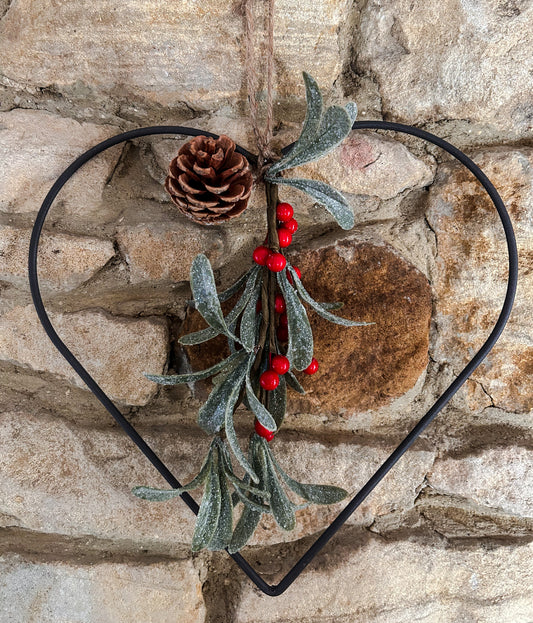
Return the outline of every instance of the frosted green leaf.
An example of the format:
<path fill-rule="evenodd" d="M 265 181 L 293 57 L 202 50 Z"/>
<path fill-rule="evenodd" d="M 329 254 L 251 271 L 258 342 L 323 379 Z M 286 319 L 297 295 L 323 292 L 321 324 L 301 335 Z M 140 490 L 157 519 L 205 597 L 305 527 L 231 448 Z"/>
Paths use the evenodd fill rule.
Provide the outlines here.
<path fill-rule="evenodd" d="M 277 273 L 278 283 L 285 299 L 288 322 L 288 328 L 289 338 L 288 342 L 287 355 L 292 367 L 298 370 L 304 370 L 310 365 L 313 355 L 313 338 L 311 329 L 306 312 L 296 293 L 287 280 L 286 271 Z"/>
<path fill-rule="evenodd" d="M 258 450 L 261 462 L 265 480 L 265 484 L 270 493 L 270 506 L 274 517 L 279 526 L 283 529 L 287 531 L 294 529 L 296 521 L 293 506 L 291 502 L 288 498 L 279 481 L 273 464 L 269 455 L 269 449 L 265 442 L 260 445 Z"/>
<path fill-rule="evenodd" d="M 277 388 L 268 392 L 268 410 L 272 416 L 278 428 L 280 427 L 284 419 L 286 411 L 286 397 L 287 393 L 285 375 L 281 375 L 279 384 Z"/>
<path fill-rule="evenodd" d="M 303 72 L 303 76 L 306 90 L 306 115 L 300 136 L 295 144 L 289 154 L 271 166 L 267 175 L 272 176 L 291 165 L 286 165 L 294 156 L 306 149 L 308 145 L 312 143 L 319 129 L 323 108 L 323 100 L 318 84 L 312 76 L 306 72 Z"/>
<path fill-rule="evenodd" d="M 221 494 L 217 466 L 211 461 L 206 485 L 198 513 L 192 540 L 192 551 L 198 551 L 208 546 L 216 531 L 221 509 Z"/>
<path fill-rule="evenodd" d="M 327 320 L 336 324 L 348 327 L 365 326 L 375 323 L 370 323 L 358 321 L 354 321 L 336 316 L 328 311 L 319 303 L 314 300 L 305 289 L 298 276 L 292 266 L 289 266 L 288 269 L 296 286 L 297 291 L 300 297 L 307 303 L 322 317 Z"/>
<path fill-rule="evenodd" d="M 261 518 L 262 514 L 260 511 L 253 509 L 247 505 L 245 505 L 235 528 L 228 550 L 230 554 L 234 554 L 244 547 L 253 535 Z"/>
<path fill-rule="evenodd" d="M 262 516 L 262 512 L 245 504 L 240 518 L 236 525 L 228 551 L 233 554 L 243 548 L 252 536 Z M 249 460 L 255 470 L 259 476 L 259 488 L 264 488 L 265 485 L 261 462 L 259 461 L 257 449 L 261 440 L 255 433 L 250 440 L 249 449 Z M 251 502 L 260 503 L 260 498 L 251 497 Z"/>
<path fill-rule="evenodd" d="M 228 407 L 232 410 L 237 400 L 240 389 L 243 383 L 247 365 L 246 352 L 241 351 L 235 355 L 239 361 L 239 365 L 230 373 L 222 383 L 214 386 L 207 400 L 199 410 L 198 423 L 207 433 L 212 434 L 218 432 L 224 424 L 226 410 Z M 238 391 L 235 396 L 235 389 Z"/>
<path fill-rule="evenodd" d="M 205 481 L 208 475 L 212 459 L 212 454 L 213 444 L 217 443 L 216 437 L 211 446 L 209 451 L 199 472 L 195 478 L 185 485 L 177 489 L 165 490 L 143 486 L 139 486 L 132 489 L 132 493 L 136 496 L 143 499 L 151 501 L 165 501 L 179 496 L 183 493 L 200 487 Z"/>
<path fill-rule="evenodd" d="M 220 302 L 224 302 L 229 299 L 240 290 L 246 281 L 251 275 L 253 272 L 257 272 L 256 267 L 252 267 L 245 273 L 239 277 L 237 281 L 232 285 L 228 288 L 222 292 L 218 294 L 218 298 Z"/>
<path fill-rule="evenodd" d="M 267 429 L 272 432 L 277 430 L 276 422 L 271 414 L 257 398 L 252 387 L 250 376 L 250 369 L 253 362 L 253 357 L 251 357 L 249 363 L 246 375 L 246 394 L 250 410 L 252 411 L 260 423 Z"/>
<path fill-rule="evenodd" d="M 230 493 L 220 457 L 218 457 L 218 474 L 220 494 L 221 500 L 219 516 L 216 529 L 209 543 L 208 548 L 213 551 L 222 550 L 228 547 L 232 537 L 233 525 L 233 507 Z"/>
<path fill-rule="evenodd" d="M 262 286 L 262 281 L 260 278 L 255 285 L 255 288 L 250 297 L 245 308 L 241 318 L 240 329 L 240 335 L 241 341 L 246 350 L 250 352 L 254 349 L 257 335 L 257 329 L 258 325 L 257 320 L 257 312 L 256 310 L 257 302 Z"/>
<path fill-rule="evenodd" d="M 305 394 L 306 392 L 305 391 L 294 374 L 290 371 L 285 375 L 286 377 L 287 385 L 293 389 L 294 390 L 301 394 Z"/>
<path fill-rule="evenodd" d="M 219 445 L 221 451 L 221 455 L 225 472 L 229 480 L 237 487 L 237 486 L 242 490 L 246 491 L 260 497 L 267 499 L 270 497 L 268 492 L 260 489 L 249 484 L 249 480 L 245 481 L 237 477 L 234 473 L 229 453 L 222 441 Z"/>
<path fill-rule="evenodd" d="M 225 406 L 224 418 L 227 440 L 233 453 L 243 468 L 249 475 L 253 481 L 257 483 L 259 479 L 244 454 L 238 442 L 234 426 L 233 417 L 233 413 L 246 373 L 247 363 L 246 361 L 237 382 L 235 382 Z M 239 373 L 241 372 L 241 368 L 239 368 Z"/>
<path fill-rule="evenodd" d="M 166 501 L 179 496 L 185 491 L 189 490 L 189 488 L 183 487 L 179 489 L 168 490 L 164 489 L 160 489 L 142 486 L 137 486 L 132 489 L 132 493 L 139 498 L 150 501 Z M 189 487 L 192 489 L 200 485 L 196 485 L 195 487 Z"/>
<path fill-rule="evenodd" d="M 222 361 L 205 370 L 179 375 L 155 375 L 143 374 L 147 379 L 162 385 L 173 385 L 193 382 L 207 378 L 218 373 L 231 365 L 237 358 L 235 353 Z"/>
<path fill-rule="evenodd" d="M 212 339 L 220 334 L 221 332 L 209 327 L 196 332 L 185 335 L 179 338 L 178 342 L 183 345 L 195 345 L 203 343 Z"/>
<path fill-rule="evenodd" d="M 352 126 L 357 117 L 358 112 L 358 108 L 356 103 L 354 102 L 348 102 L 345 106 L 347 112 L 350 118 L 350 119 Z"/>
<path fill-rule="evenodd" d="M 183 336 L 178 340 L 180 344 L 187 345 L 194 345 L 206 342 L 222 333 L 231 338 L 235 338 L 230 327 L 234 327 L 240 315 L 245 308 L 254 290 L 260 267 L 256 266 L 250 270 L 248 275 L 245 289 L 235 306 L 228 314 L 224 321 L 226 325 L 226 330 L 218 330 L 210 326 L 208 328 Z"/>
<path fill-rule="evenodd" d="M 336 310 L 340 309 L 344 307 L 344 303 L 342 302 L 319 302 L 318 304 L 327 310 Z"/>
<path fill-rule="evenodd" d="M 345 108 L 338 106 L 331 106 L 323 114 L 319 128 L 313 139 L 300 146 L 298 141 L 294 147 L 285 158 L 277 163 L 277 167 L 274 171 L 267 174 L 268 181 L 277 181 L 278 177 L 274 178 L 272 176 L 286 169 L 304 165 L 322 158 L 334 149 L 344 140 L 351 130 L 352 124 L 350 116 L 348 112 Z"/>
<path fill-rule="evenodd" d="M 271 451 L 269 453 L 271 461 L 289 488 L 303 498 L 315 504 L 332 504 L 340 501 L 346 498 L 348 492 L 339 487 L 328 485 L 306 484 L 301 483 L 293 479 L 286 474 L 277 461 Z"/>
<path fill-rule="evenodd" d="M 195 257 L 191 266 L 190 275 L 190 283 L 196 308 L 209 325 L 220 333 L 230 335 L 230 333 L 223 316 L 222 311 L 218 297 L 214 276 L 211 265 L 207 257 L 202 254 L 200 254 Z M 239 341 L 235 336 L 231 336 L 234 340 Z"/>
<path fill-rule="evenodd" d="M 341 193 L 327 184 L 316 180 L 297 178 L 276 178 L 274 183 L 289 185 L 309 195 L 319 203 L 325 207 L 328 212 L 330 212 L 342 229 L 347 230 L 351 229 L 354 225 L 354 215 L 351 207 Z"/>

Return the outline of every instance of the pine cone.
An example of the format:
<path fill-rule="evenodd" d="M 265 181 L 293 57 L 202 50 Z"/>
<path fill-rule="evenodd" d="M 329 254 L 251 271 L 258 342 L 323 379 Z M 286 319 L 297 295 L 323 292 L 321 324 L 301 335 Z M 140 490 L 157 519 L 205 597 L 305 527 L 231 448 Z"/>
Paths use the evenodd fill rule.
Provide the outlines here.
<path fill-rule="evenodd" d="M 184 144 L 169 165 L 169 174 L 166 179 L 165 186 L 175 204 L 188 218 L 206 225 L 211 225 L 226 221 L 242 213 L 248 204 L 253 181 L 249 163 L 243 155 L 235 152 L 235 144 L 228 136 L 222 135 L 217 139 L 204 136 L 198 136 Z"/>

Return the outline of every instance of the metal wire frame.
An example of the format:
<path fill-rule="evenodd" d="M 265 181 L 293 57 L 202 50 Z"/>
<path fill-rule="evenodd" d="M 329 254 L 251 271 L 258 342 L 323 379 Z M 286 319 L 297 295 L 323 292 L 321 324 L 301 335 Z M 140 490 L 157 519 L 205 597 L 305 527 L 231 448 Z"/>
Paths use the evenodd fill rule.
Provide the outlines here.
<path fill-rule="evenodd" d="M 330 525 L 317 539 L 276 585 L 269 585 L 240 553 L 230 554 L 233 559 L 259 589 L 269 596 L 279 596 L 290 586 L 411 446 L 485 358 L 498 339 L 509 317 L 516 292 L 518 272 L 518 259 L 515 236 L 510 219 L 502 199 L 491 182 L 478 166 L 460 150 L 446 141 L 421 129 L 402 124 L 380 121 L 360 121 L 353 124 L 353 130 L 369 129 L 394 131 L 412 135 L 438 146 L 450 154 L 472 172 L 488 194 L 500 217 L 506 238 L 508 254 L 508 281 L 506 295 L 498 320 L 486 341 L 466 366 L 416 425 Z M 217 138 L 216 134 L 181 126 L 154 126 L 129 131 L 110 138 L 96 145 L 77 158 L 58 178 L 46 196 L 36 218 L 32 233 L 29 250 L 29 281 L 33 302 L 41 324 L 54 345 L 111 415 L 172 488 L 179 488 L 181 484 L 133 426 L 127 421 L 114 404 L 60 338 L 52 325 L 43 303 L 39 286 L 37 264 L 39 241 L 45 220 L 55 198 L 63 186 L 79 168 L 98 154 L 116 145 L 139 137 L 164 134 L 193 136 L 206 135 Z M 198 513 L 198 504 L 187 492 L 180 496 L 194 514 Z M 254 162 L 256 157 L 241 147 L 236 150 Z M 288 151 L 292 146 L 287 146 L 284 151 Z"/>

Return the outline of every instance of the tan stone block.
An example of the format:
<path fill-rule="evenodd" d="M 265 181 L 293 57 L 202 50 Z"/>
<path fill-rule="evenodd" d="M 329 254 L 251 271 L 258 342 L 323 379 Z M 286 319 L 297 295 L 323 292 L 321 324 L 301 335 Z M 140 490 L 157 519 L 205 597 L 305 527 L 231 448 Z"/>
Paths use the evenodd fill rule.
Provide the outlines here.
<path fill-rule="evenodd" d="M 457 373 L 488 337 L 497 319 L 504 300 L 507 276 L 506 246 L 502 228 L 496 211 L 487 195 L 471 174 L 459 165 L 442 165 L 429 197 L 428 220 L 436 235 L 438 255 L 433 279 L 436 295 L 436 324 L 434 356 L 439 362 L 450 364 Z M 494 184 L 508 208 L 517 238 L 519 257 L 519 285 L 511 318 L 499 341 L 473 376 L 491 398 L 495 406 L 511 412 L 529 412 L 533 406 L 531 319 L 533 315 L 530 293 L 533 289 L 530 252 L 533 236 L 531 213 L 533 198 L 532 150 L 499 148 L 478 153 L 473 158 Z M 472 409 L 479 402 L 472 398 Z"/>
<path fill-rule="evenodd" d="M 482 0 L 477 3 L 433 0 L 414 5 L 408 0 L 389 3 L 373 0 L 365 4 L 361 15 L 357 67 L 360 72 L 370 74 L 378 83 L 383 108 L 395 119 L 416 125 L 443 119 L 465 120 L 493 126 L 496 132 L 522 137 L 532 131 L 530 94 L 532 87 L 530 48 L 532 33 L 530 26 L 533 8 L 529 3 L 511 3 L 496 5 L 489 0 Z"/>
<path fill-rule="evenodd" d="M 195 521 L 194 515 L 180 499 L 159 503 L 140 500 L 130 493 L 135 485 L 169 488 L 146 459 L 121 431 L 92 430 L 70 425 L 64 421 L 17 412 L 0 414 L 0 441 L 4 450 L 0 458 L 0 514 L 11 517 L 9 524 L 36 531 L 73 536 L 84 535 L 130 543 L 134 547 L 175 548 L 177 544 L 190 544 Z M 301 482 L 341 485 L 352 495 L 363 485 L 392 449 L 343 444 L 329 446 L 305 440 L 287 441 L 281 432 L 272 448 L 286 472 Z M 375 517 L 411 509 L 426 474 L 433 462 L 433 452 L 414 449 L 407 459 L 400 462 L 365 502 L 349 523 L 369 526 Z M 188 482 L 197 472 L 207 451 L 210 439 L 203 435 L 195 439 L 176 432 L 157 431 L 146 435 L 147 441 L 161 456 L 182 483 Z M 285 533 L 264 516 L 253 543 L 267 545 L 294 540 L 317 532 L 327 526 L 346 504 L 347 500 L 331 507 L 314 505 L 298 513 L 297 530 Z M 195 490 L 192 497 L 200 501 L 202 490 Z M 252 427 L 252 415 L 247 413 L 248 421 Z"/>
<path fill-rule="evenodd" d="M 187 560 L 146 564 L 103 562 L 89 565 L 72 562 L 38 562 L 26 560 L 22 556 L 4 554 L 0 559 L 0 596 L 4 621 L 52 623 L 71 621 L 86 623 L 105 621 L 116 623 L 130 623 L 134 621 L 150 621 L 154 623 L 202 623 L 205 619 L 206 610 L 202 595 L 199 576 L 191 561 Z"/>
<path fill-rule="evenodd" d="M 44 232 L 41 237 L 38 259 L 38 272 L 40 285 L 43 290 L 64 291 L 72 290 L 89 279 L 115 254 L 112 241 L 91 237 L 74 236 L 63 234 L 51 234 Z M 0 225 L 0 279 L 21 287 L 28 287 L 28 254 L 31 230 Z"/>
<path fill-rule="evenodd" d="M 199 252 L 207 255 L 213 267 L 219 266 L 224 259 L 222 235 L 218 226 L 207 227 L 190 223 L 183 217 L 173 224 L 149 223 L 132 227 L 120 227 L 117 234 L 117 241 L 129 267 L 131 283 L 135 284 L 147 281 L 170 281 L 174 282 L 189 281 L 190 269 L 193 260 Z"/>
<path fill-rule="evenodd" d="M 210 0 L 201 6 L 182 0 L 170 4 L 157 1 L 130 0 L 109 10 L 109 4 L 101 0 L 92 3 L 90 11 L 75 3 L 56 4 L 50 1 L 25 0 L 11 6 L 0 27 L 0 72 L 9 79 L 10 85 L 20 85 L 29 89 L 52 85 L 54 90 L 79 98 L 118 97 L 121 101 L 151 103 L 172 107 L 182 102 L 196 110 L 208 110 L 229 102 L 244 99 L 244 29 L 242 12 L 232 3 Z M 339 32 L 352 5 L 346 0 L 332 0 L 317 4 L 294 3 L 283 0 L 276 5 L 274 57 L 276 72 L 276 98 L 287 98 L 304 93 L 301 70 L 309 71 L 324 87 L 330 87 L 339 76 L 342 66 Z M 257 24 L 263 24 L 262 6 L 258 4 Z M 79 51 L 76 62 L 72 62 L 73 49 Z M 258 50 L 258 62 L 265 54 Z"/>
<path fill-rule="evenodd" d="M 152 318 L 132 319 L 113 317 L 100 311 L 83 311 L 70 314 L 50 313 L 50 320 L 59 335 L 95 379 L 112 398 L 127 404 L 138 405 L 146 404 L 154 395 L 156 388 L 153 383 L 144 378 L 143 372 L 162 373 L 167 357 L 168 332 L 164 321 Z M 56 374 L 81 387 L 86 387 L 79 377 L 55 348 L 42 328 L 33 307 L 29 306 L 22 308 L 15 308 L 0 318 L 0 358 L 34 369 Z"/>
<path fill-rule="evenodd" d="M 478 505 L 522 517 L 533 517 L 533 453 L 530 449 L 514 446 L 485 449 L 477 454 L 456 458 L 448 457 L 437 460 L 428 476 L 428 483 L 437 492 L 442 494 L 460 496 L 471 500 Z"/>
<path fill-rule="evenodd" d="M 67 119 L 42 111 L 16 109 L 5 113 L 0 113 L 0 159 L 3 163 L 3 170 L 0 182 L 0 212 L 36 213 L 55 180 L 69 164 L 89 148 L 118 132 L 117 128 L 106 125 L 98 125 Z M 117 148 L 107 151 L 82 167 L 60 192 L 56 201 L 64 206 L 67 213 L 82 216 L 88 214 L 99 206 L 106 181 L 113 170 L 120 152 Z M 5 43 L 6 39 L 0 35 L 0 40 Z"/>
<path fill-rule="evenodd" d="M 262 623 L 284 623 L 295 619 L 309 621 L 356 621 L 360 623 L 410 623 L 418 619 L 430 623 L 478 621 L 492 623 L 529 621 L 533 606 L 531 587 L 533 580 L 532 544 L 487 548 L 480 544 L 457 549 L 408 541 L 393 542 L 372 538 L 362 543 L 355 543 L 349 548 L 330 544 L 319 560 L 314 561 L 285 593 L 272 600 L 246 583 L 235 619 L 236 623 L 256 623 L 259 611 Z"/>

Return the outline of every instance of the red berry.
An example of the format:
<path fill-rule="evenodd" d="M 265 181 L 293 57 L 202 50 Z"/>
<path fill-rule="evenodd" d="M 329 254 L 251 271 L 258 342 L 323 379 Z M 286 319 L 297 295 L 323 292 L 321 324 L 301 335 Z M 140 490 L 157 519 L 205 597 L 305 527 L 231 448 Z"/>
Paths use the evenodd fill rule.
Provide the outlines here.
<path fill-rule="evenodd" d="M 270 254 L 270 250 L 264 246 L 258 246 L 253 252 L 253 259 L 256 264 L 263 266 L 267 264 L 267 260 Z"/>
<path fill-rule="evenodd" d="M 294 266 L 292 268 L 296 273 L 299 279 L 301 279 L 301 272 L 299 268 Z M 287 272 L 287 276 L 289 283 L 293 284 L 292 274 L 291 276 L 290 272 Z"/>
<path fill-rule="evenodd" d="M 274 432 L 270 431 L 265 427 L 264 427 L 256 418 L 254 428 L 255 426 L 255 432 L 260 436 L 264 438 L 269 442 L 274 438 Z"/>
<path fill-rule="evenodd" d="M 311 362 L 310 364 L 304 371 L 305 374 L 312 375 L 316 373 L 318 371 L 319 367 L 318 361 L 313 357 Z"/>
<path fill-rule="evenodd" d="M 293 234 L 297 231 L 298 227 L 298 225 L 297 221 L 293 218 L 291 218 L 291 219 L 285 222 L 283 226 L 285 228 L 289 230 L 291 234 Z"/>
<path fill-rule="evenodd" d="M 279 326 L 286 327 L 288 326 L 288 318 L 286 313 L 282 313 L 279 318 Z"/>
<path fill-rule="evenodd" d="M 275 272 L 281 272 L 286 266 L 286 260 L 284 256 L 280 253 L 271 253 L 268 257 L 266 261 L 266 265 L 270 271 Z"/>
<path fill-rule="evenodd" d="M 290 363 L 287 357 L 280 355 L 275 355 L 272 359 L 271 363 L 271 367 L 277 374 L 282 375 L 286 374 L 290 367 Z"/>
<path fill-rule="evenodd" d="M 294 211 L 291 205 L 287 203 L 283 202 L 278 204 L 276 208 L 276 216 L 278 220 L 282 222 L 286 222 L 292 219 Z"/>
<path fill-rule="evenodd" d="M 278 326 L 276 333 L 279 341 L 284 343 L 288 341 L 289 334 L 288 331 L 288 327 L 280 326 Z"/>
<path fill-rule="evenodd" d="M 292 240 L 292 234 L 286 227 L 281 227 L 278 231 L 279 246 L 282 248 L 286 248 L 291 244 Z"/>
<path fill-rule="evenodd" d="M 279 314 L 285 312 L 286 308 L 285 300 L 284 299 L 282 295 L 278 294 L 276 294 L 275 299 L 275 312 Z"/>
<path fill-rule="evenodd" d="M 260 379 L 260 384 L 263 389 L 270 391 L 276 389 L 279 384 L 279 377 L 277 373 L 273 370 L 267 370 L 261 374 Z"/>
<path fill-rule="evenodd" d="M 261 299 L 258 299 L 256 305 L 256 314 L 258 314 L 262 309 L 262 303 Z"/>

